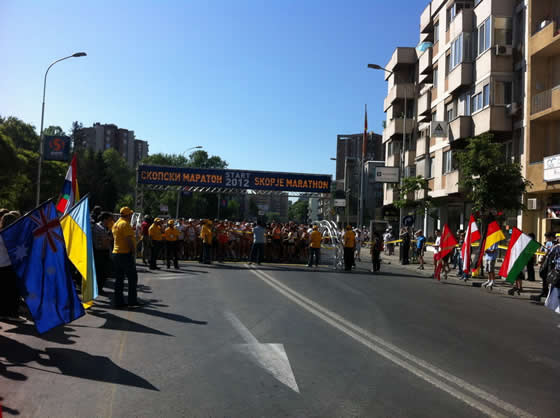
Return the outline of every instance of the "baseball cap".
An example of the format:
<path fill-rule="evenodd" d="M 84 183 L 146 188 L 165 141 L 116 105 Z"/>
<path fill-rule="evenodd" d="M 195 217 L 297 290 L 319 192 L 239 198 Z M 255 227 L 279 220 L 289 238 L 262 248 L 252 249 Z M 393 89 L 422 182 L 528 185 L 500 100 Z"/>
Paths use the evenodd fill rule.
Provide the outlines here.
<path fill-rule="evenodd" d="M 120 214 L 124 216 L 127 216 L 133 214 L 133 212 L 129 207 L 125 206 L 120 209 Z"/>

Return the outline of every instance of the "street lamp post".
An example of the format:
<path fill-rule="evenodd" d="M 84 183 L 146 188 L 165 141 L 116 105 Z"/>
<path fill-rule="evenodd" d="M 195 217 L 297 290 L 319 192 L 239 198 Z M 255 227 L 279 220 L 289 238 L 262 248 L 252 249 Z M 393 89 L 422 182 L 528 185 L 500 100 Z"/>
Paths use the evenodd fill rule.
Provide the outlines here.
<path fill-rule="evenodd" d="M 406 143 L 406 129 L 407 107 L 407 91 L 405 88 L 404 95 L 404 101 L 403 124 L 403 131 L 402 144 L 400 152 L 400 181 L 400 185 L 402 190 L 404 176 L 405 166 L 404 158 Z M 388 72 L 392 75 L 394 75 L 394 72 L 386 69 L 376 64 L 368 64 L 367 68 L 378 70 L 382 70 Z M 399 210 L 399 229 L 402 222 L 402 219 L 404 215 L 404 209 L 401 207 Z"/>
<path fill-rule="evenodd" d="M 39 158 L 38 163 L 37 181 L 36 198 L 36 205 L 37 207 L 40 203 L 41 173 L 42 171 L 43 149 L 43 145 L 44 139 L 43 135 L 44 115 L 45 103 L 46 85 L 47 75 L 51 67 L 55 64 L 59 62 L 70 58 L 77 57 L 82 57 L 88 55 L 84 52 L 78 52 L 71 55 L 57 60 L 50 64 L 45 73 L 44 78 L 43 96 L 42 105 L 40 132 Z"/>
<path fill-rule="evenodd" d="M 180 203 L 181 198 L 182 186 L 178 191 L 177 201 L 176 208 L 176 215 L 175 219 L 178 219 L 179 215 Z M 197 146 L 186 149 L 181 155 L 185 156 L 184 155 L 184 154 L 191 150 L 196 149 L 201 149 L 204 147 L 200 146 Z"/>

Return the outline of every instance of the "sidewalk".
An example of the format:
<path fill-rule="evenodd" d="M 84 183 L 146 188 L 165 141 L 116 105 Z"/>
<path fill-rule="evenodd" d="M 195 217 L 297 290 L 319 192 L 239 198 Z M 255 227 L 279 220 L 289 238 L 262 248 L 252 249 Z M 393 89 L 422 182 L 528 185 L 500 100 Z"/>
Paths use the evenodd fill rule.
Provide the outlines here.
<path fill-rule="evenodd" d="M 413 263 L 406 265 L 401 264 L 399 258 L 399 248 L 397 247 L 393 256 L 389 256 L 381 253 L 381 272 L 395 269 L 402 269 L 414 274 L 428 277 L 432 277 L 434 271 L 433 256 L 432 252 L 426 252 L 424 259 L 425 261 L 424 270 L 418 269 L 419 263 Z M 530 297 L 540 295 L 542 288 L 542 281 L 538 276 L 538 269 L 535 265 L 536 274 L 535 281 L 523 280 L 523 290 L 520 296 L 516 294 L 512 297 L 530 300 Z M 458 277 L 455 270 L 451 270 L 446 281 L 451 281 L 455 284 L 460 284 L 471 287 L 480 287 L 487 279 L 487 277 L 474 277 L 465 282 Z M 502 294 L 506 294 L 512 288 L 511 284 L 497 275 L 492 292 Z M 368 263 L 371 267 L 371 260 L 369 248 L 362 248 L 361 253 L 361 262 Z M 496 272 L 500 270 L 501 262 L 496 264 Z M 480 291 L 490 291 L 482 287 Z M 541 302 L 544 302 L 544 298 L 541 298 Z M 444 281 L 443 274 L 441 280 Z"/>

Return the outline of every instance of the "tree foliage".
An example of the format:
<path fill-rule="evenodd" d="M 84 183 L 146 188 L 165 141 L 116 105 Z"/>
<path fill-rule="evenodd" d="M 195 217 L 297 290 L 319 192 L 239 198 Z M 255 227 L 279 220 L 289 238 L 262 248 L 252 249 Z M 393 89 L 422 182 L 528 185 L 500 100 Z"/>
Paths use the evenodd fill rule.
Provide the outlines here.
<path fill-rule="evenodd" d="M 309 200 L 300 200 L 291 205 L 288 210 L 288 218 L 290 221 L 294 221 L 298 223 L 306 223 L 308 219 Z"/>
<path fill-rule="evenodd" d="M 434 203 L 432 198 L 428 192 L 431 191 L 428 180 L 419 175 L 420 176 L 407 177 L 403 178 L 402 184 L 398 185 L 397 189 L 399 193 L 399 199 L 394 202 L 395 207 L 400 208 L 406 208 L 413 209 L 418 214 L 423 214 L 428 210 L 433 207 Z M 422 191 L 425 198 L 416 200 L 414 197 L 416 193 Z"/>
<path fill-rule="evenodd" d="M 531 184 L 528 180 L 522 176 L 522 168 L 520 164 L 506 161 L 504 155 L 503 145 L 492 141 L 492 135 L 483 135 L 470 139 L 465 149 L 457 153 L 457 158 L 461 174 L 459 184 L 465 191 L 467 198 L 473 202 L 473 211 L 481 211 L 483 215 L 491 211 L 519 210 L 524 208 L 521 199 L 522 195 Z"/>

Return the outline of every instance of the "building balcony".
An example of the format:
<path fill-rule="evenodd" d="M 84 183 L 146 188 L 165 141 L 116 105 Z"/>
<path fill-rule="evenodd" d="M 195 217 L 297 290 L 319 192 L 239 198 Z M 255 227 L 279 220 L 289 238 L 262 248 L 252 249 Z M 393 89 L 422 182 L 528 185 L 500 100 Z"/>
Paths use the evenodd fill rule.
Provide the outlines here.
<path fill-rule="evenodd" d="M 473 28 L 473 19 L 474 13 L 473 9 L 462 9 L 459 13 L 450 24 L 449 34 L 450 40 L 456 39 L 461 33 L 466 32 L 472 32 Z"/>
<path fill-rule="evenodd" d="M 418 158 L 426 154 L 428 151 L 429 138 L 426 136 L 421 136 L 417 138 L 416 145 L 416 158 Z"/>
<path fill-rule="evenodd" d="M 552 89 L 546 90 L 533 96 L 531 106 L 531 120 L 560 120 L 560 85 Z"/>
<path fill-rule="evenodd" d="M 432 89 L 428 88 L 421 92 L 418 98 L 418 115 L 431 115 L 431 104 L 432 100 L 431 95 L 431 90 Z"/>
<path fill-rule="evenodd" d="M 392 155 L 387 156 L 386 159 L 386 166 L 389 167 L 399 167 L 400 165 L 400 153 L 397 149 L 397 152 Z"/>
<path fill-rule="evenodd" d="M 405 124 L 406 121 L 406 134 L 411 134 L 413 130 L 414 123 L 414 119 L 410 118 L 402 119 L 404 118 L 396 118 L 387 121 L 386 127 L 383 133 L 383 142 L 387 141 L 396 135 L 401 135 L 401 137 L 404 132 Z"/>
<path fill-rule="evenodd" d="M 541 19 L 540 23 L 537 23 L 536 31 L 529 39 L 529 51 L 530 55 L 536 55 L 544 57 L 548 57 L 560 55 L 560 19 Z"/>
<path fill-rule="evenodd" d="M 465 138 L 471 137 L 473 133 L 473 122 L 471 116 L 460 116 L 452 120 L 449 124 L 449 138 L 450 142 L 460 139 Z"/>
<path fill-rule="evenodd" d="M 392 87 L 384 101 L 384 111 L 386 112 L 389 108 L 396 100 L 405 98 L 412 99 L 414 98 L 414 85 L 411 83 L 403 83 L 401 84 L 397 84 Z"/>
<path fill-rule="evenodd" d="M 477 136 L 487 132 L 508 132 L 512 130 L 512 119 L 508 112 L 507 108 L 504 106 L 489 106 L 472 115 L 473 125 L 473 135 Z"/>
<path fill-rule="evenodd" d="M 423 33 L 429 33 L 433 32 L 433 23 L 431 13 L 431 3 L 429 3 L 426 7 L 422 13 L 420 17 L 420 32 Z"/>
<path fill-rule="evenodd" d="M 420 56 L 418 61 L 419 63 L 419 74 L 423 74 L 426 75 L 432 72 L 433 72 L 432 62 L 433 58 L 433 47 L 430 47 L 425 50 Z"/>
<path fill-rule="evenodd" d="M 394 71 L 398 65 L 412 65 L 416 64 L 417 56 L 416 49 L 411 47 L 397 47 L 388 63 L 384 66 L 387 70 Z M 386 72 L 385 77 L 387 80 L 390 75 L 390 72 Z"/>
<path fill-rule="evenodd" d="M 405 166 L 408 170 L 410 174 L 410 167 L 416 168 L 415 167 L 416 148 L 414 146 L 414 149 L 406 151 L 405 150 L 404 157 Z"/>
<path fill-rule="evenodd" d="M 446 92 L 452 93 L 463 86 L 470 85 L 473 83 L 473 63 L 460 63 L 449 73 L 446 79 Z"/>
<path fill-rule="evenodd" d="M 445 193 L 447 195 L 457 193 L 459 193 L 459 184 L 458 186 L 459 178 L 459 173 L 458 169 L 448 173 L 443 174 L 441 178 L 441 188 Z"/>

